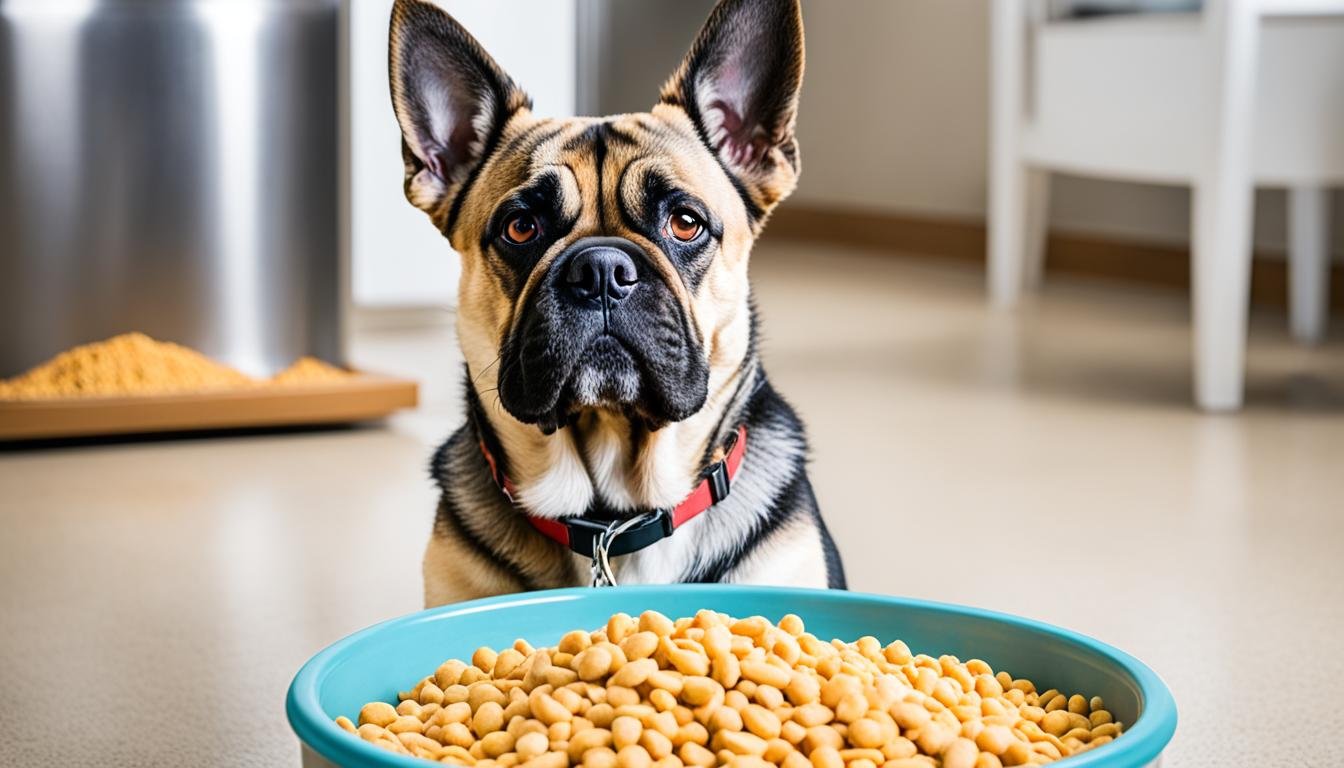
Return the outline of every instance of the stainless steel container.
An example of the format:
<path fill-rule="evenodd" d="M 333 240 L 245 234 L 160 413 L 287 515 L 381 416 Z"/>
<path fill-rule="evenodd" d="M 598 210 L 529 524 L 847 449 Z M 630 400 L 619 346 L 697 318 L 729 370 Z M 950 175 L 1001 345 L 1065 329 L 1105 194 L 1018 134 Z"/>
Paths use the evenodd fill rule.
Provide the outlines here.
<path fill-rule="evenodd" d="M 306 353 L 341 363 L 340 311 L 343 301 L 344 246 L 341 0 L 0 0 L 0 377 L 15 374 L 70 346 L 133 330 L 182 343 L 254 374 L 270 373 Z"/>

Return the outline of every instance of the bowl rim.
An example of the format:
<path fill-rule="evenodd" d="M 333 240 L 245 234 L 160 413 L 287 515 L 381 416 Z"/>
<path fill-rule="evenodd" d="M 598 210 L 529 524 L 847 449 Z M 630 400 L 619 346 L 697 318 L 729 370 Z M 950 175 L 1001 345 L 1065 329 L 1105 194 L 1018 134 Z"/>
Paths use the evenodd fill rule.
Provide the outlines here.
<path fill-rule="evenodd" d="M 927 609 L 999 622 L 1022 628 L 1043 631 L 1105 657 L 1132 678 L 1140 692 L 1141 714 L 1120 739 L 1055 764 L 1069 768 L 1141 768 L 1150 764 L 1170 742 L 1177 724 L 1176 704 L 1168 687 L 1150 667 L 1122 650 L 1075 631 L 1025 617 L 964 605 L 872 593 L 802 588 L 728 584 L 677 584 L 673 585 L 636 585 L 600 588 L 632 593 L 677 591 L 722 592 L 751 592 L 786 601 L 790 597 L 826 595 L 825 599 L 845 603 L 879 603 L 891 606 Z M 378 622 L 332 643 L 310 658 L 293 678 L 286 697 L 286 717 L 301 743 L 335 764 L 356 764 L 392 768 L 409 768 L 429 764 L 421 759 L 393 753 L 353 736 L 335 724 L 320 706 L 319 689 L 324 678 L 340 665 L 345 650 L 372 635 L 392 629 L 513 606 L 580 600 L 592 593 L 593 588 L 577 587 L 495 596 L 428 609 Z"/>

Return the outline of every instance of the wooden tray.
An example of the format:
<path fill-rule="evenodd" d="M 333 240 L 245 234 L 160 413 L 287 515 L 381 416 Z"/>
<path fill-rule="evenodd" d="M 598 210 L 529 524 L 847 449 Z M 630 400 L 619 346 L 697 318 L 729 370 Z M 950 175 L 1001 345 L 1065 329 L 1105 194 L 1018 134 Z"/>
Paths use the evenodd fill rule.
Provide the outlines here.
<path fill-rule="evenodd" d="M 362 372 L 343 381 L 317 384 L 304 384 L 169 395 L 70 398 L 26 401 L 0 400 L 0 441 L 166 432 L 359 422 L 383 417 L 396 410 L 416 406 L 419 398 L 416 381 Z"/>

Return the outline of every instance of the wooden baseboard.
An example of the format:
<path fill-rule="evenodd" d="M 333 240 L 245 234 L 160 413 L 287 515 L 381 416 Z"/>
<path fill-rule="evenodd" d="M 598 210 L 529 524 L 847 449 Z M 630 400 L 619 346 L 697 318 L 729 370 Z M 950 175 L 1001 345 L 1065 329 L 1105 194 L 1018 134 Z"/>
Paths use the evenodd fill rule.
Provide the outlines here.
<path fill-rule="evenodd" d="M 985 224 L 979 221 L 785 205 L 771 217 L 765 239 L 821 241 L 911 255 L 938 257 L 984 263 L 986 240 Z M 1112 280 L 1188 291 L 1190 284 L 1190 255 L 1187 247 L 1145 243 L 1110 237 L 1051 231 L 1047 243 L 1046 272 Z M 1256 253 L 1252 265 L 1251 296 L 1252 305 L 1283 308 L 1287 306 L 1287 265 L 1281 254 Z M 1332 266 L 1330 296 L 1332 314 L 1344 315 L 1344 270 L 1338 262 Z"/>

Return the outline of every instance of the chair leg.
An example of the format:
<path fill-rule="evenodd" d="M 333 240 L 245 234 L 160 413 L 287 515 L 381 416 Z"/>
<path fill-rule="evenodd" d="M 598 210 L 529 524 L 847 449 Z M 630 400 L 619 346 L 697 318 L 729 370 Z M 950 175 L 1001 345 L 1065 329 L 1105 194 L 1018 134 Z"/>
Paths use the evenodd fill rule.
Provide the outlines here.
<path fill-rule="evenodd" d="M 1298 340 L 1308 343 L 1317 343 L 1324 337 L 1328 320 L 1329 264 L 1329 237 L 1328 190 L 1315 187 L 1294 187 L 1288 192 L 1289 226 L 1288 250 L 1289 256 L 1289 303 L 1291 332 Z"/>
<path fill-rule="evenodd" d="M 1020 129 L 1023 118 L 1024 38 L 1026 31 L 1026 8 L 1023 0 L 997 0 L 991 3 L 990 108 L 990 132 L 987 258 L 987 278 L 991 300 L 999 306 L 1011 306 L 1017 303 L 1023 286 L 1027 172 L 1020 153 Z"/>
<path fill-rule="evenodd" d="M 1250 186 L 1248 180 L 1240 194 L 1229 181 L 1222 188 L 1203 186 L 1197 188 L 1192 260 L 1192 293 L 1195 351 L 1195 394 L 1197 403 L 1202 409 L 1218 411 L 1239 409 L 1242 404 L 1251 254 L 1250 241 Z M 1233 202 L 1245 197 L 1245 206 Z"/>
<path fill-rule="evenodd" d="M 1043 169 L 1033 169 L 1027 172 L 1025 252 L 1024 267 L 1024 285 L 1029 289 L 1038 289 L 1043 281 L 1048 237 L 1049 204 L 1050 196 L 1050 172 Z"/>
<path fill-rule="evenodd" d="M 1250 271 L 1253 194 L 1250 163 L 1259 19 L 1253 2 L 1228 2 L 1210 5 L 1205 9 L 1212 58 L 1209 71 L 1215 74 L 1211 96 L 1211 120 L 1205 154 L 1195 186 L 1195 207 L 1192 238 L 1192 283 L 1195 348 L 1195 397 L 1199 406 L 1208 410 L 1236 410 L 1242 405 Z"/>
<path fill-rule="evenodd" d="M 988 274 L 991 299 L 996 305 L 1008 307 L 1017 304 L 1023 288 L 1026 259 L 1026 233 L 1028 213 L 1027 196 L 1027 170 L 1019 163 L 1014 162 L 996 171 L 991 183 L 990 215 L 988 222 Z"/>

